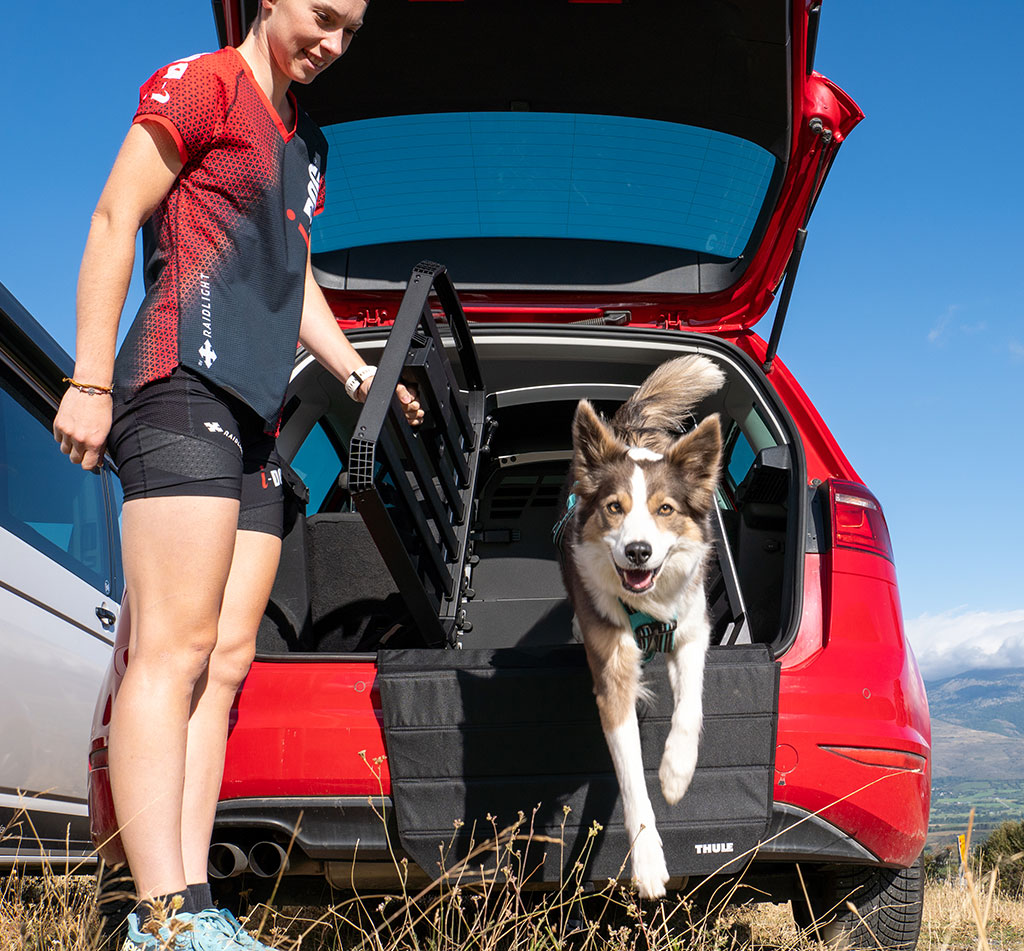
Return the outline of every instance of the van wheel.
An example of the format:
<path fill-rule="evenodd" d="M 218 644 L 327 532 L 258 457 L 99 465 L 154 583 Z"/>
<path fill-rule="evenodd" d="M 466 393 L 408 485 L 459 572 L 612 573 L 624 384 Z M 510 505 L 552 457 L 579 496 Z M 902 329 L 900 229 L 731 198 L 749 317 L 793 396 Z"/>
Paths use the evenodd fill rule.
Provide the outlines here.
<path fill-rule="evenodd" d="M 97 908 L 100 920 L 100 940 L 97 946 L 104 951 L 114 951 L 121 948 L 127 935 L 127 917 L 135 908 L 137 902 L 134 882 L 127 866 L 123 864 L 110 866 L 101 859 L 96 872 L 96 894 Z"/>
<path fill-rule="evenodd" d="M 807 882 L 811 899 L 811 906 L 802 898 L 791 901 L 795 923 L 812 939 L 817 934 L 829 947 L 842 951 L 857 949 L 900 949 L 910 951 L 916 947 L 922 920 L 924 884 L 923 861 L 920 855 L 913 865 L 905 869 L 866 867 L 847 867 L 827 876 L 812 890 L 812 882 Z M 856 908 L 856 912 L 847 907 L 848 902 Z"/>

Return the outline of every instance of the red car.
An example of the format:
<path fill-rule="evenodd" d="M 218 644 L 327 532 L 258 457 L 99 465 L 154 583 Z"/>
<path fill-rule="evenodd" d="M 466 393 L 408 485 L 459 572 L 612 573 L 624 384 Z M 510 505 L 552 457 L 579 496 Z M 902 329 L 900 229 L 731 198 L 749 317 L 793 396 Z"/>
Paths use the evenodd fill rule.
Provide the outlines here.
<path fill-rule="evenodd" d="M 795 918 L 831 939 L 872 935 L 884 947 L 914 947 L 920 925 L 930 781 L 930 728 L 924 688 L 904 633 L 890 540 L 881 509 L 776 351 L 815 199 L 840 146 L 862 116 L 852 98 L 812 68 L 820 5 L 794 0 L 662 5 L 646 0 L 419 1 L 374 5 L 344 64 L 298 94 L 329 139 L 328 205 L 313 235 L 314 267 L 341 324 L 384 382 L 361 408 L 307 354 L 298 353 L 279 444 L 295 472 L 291 526 L 252 669 L 237 699 L 209 864 L 221 886 L 269 886 L 284 865 L 283 889 L 372 887 L 396 882 L 392 848 L 424 880 L 461 857 L 472 839 L 525 813 L 534 832 L 563 837 L 563 846 L 532 845 L 531 881 L 542 887 L 570 873 L 578 858 L 591 881 L 617 875 L 629 847 L 581 646 L 574 643 L 551 534 L 571 450 L 570 418 L 583 396 L 610 413 L 657 364 L 682 353 L 701 352 L 721 365 L 728 383 L 699 410 L 720 413 L 726 450 L 709 593 L 715 638 L 705 680 L 705 725 L 696 780 L 678 807 L 666 807 L 656 783 L 670 694 L 662 661 L 647 667 L 656 698 L 640 716 L 653 800 L 673 882 L 742 873 L 752 900 L 792 901 Z M 121 859 L 105 766 L 109 704 L 126 660 L 123 632 L 95 719 L 89 769 L 92 834 L 108 862 Z M 399 377 L 418 383 L 431 423 L 413 435 L 387 401 Z M 218 15 L 223 42 L 237 44 L 247 28 L 243 3 L 226 0 Z M 768 342 L 752 329 L 781 291 Z"/>

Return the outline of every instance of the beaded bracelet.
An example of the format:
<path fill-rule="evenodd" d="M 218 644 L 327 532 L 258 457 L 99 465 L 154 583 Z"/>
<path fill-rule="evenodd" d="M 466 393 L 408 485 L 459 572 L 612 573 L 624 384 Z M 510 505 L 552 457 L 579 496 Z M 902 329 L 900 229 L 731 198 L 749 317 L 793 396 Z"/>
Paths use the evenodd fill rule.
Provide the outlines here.
<path fill-rule="evenodd" d="M 64 377 L 61 382 L 68 382 L 75 388 L 81 392 L 90 395 L 102 395 L 111 394 L 113 387 L 100 385 L 86 384 L 80 382 L 70 377 Z"/>

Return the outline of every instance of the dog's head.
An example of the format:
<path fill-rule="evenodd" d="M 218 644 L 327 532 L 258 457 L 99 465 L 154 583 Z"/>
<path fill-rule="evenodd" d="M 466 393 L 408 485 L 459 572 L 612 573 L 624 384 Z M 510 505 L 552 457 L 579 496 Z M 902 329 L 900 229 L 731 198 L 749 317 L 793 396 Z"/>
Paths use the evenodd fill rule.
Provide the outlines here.
<path fill-rule="evenodd" d="M 590 572 L 599 571 L 604 584 L 618 582 L 625 598 L 652 594 L 657 585 L 675 591 L 702 562 L 707 548 L 704 525 L 714 503 L 721 458 L 721 434 L 717 415 L 708 416 L 692 431 L 668 443 L 663 453 L 621 442 L 586 400 L 580 402 L 573 423 L 575 492 L 580 502 L 580 531 Z"/>

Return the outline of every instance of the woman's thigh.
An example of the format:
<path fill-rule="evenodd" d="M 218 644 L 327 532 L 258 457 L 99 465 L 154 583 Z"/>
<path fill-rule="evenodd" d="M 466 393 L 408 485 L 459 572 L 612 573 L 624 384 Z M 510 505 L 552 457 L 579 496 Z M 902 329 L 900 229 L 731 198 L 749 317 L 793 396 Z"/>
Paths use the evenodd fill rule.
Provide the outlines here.
<path fill-rule="evenodd" d="M 236 499 L 199 496 L 171 496 L 137 499 L 123 503 L 122 546 L 126 586 L 132 614 L 130 656 L 163 655 L 181 650 L 209 653 L 216 639 L 217 626 L 234 553 L 239 504 Z"/>

